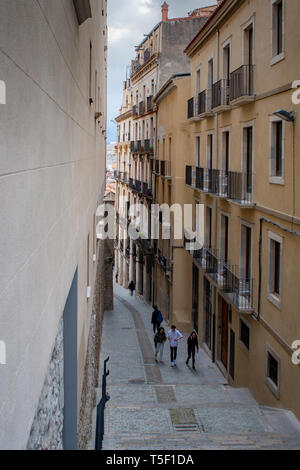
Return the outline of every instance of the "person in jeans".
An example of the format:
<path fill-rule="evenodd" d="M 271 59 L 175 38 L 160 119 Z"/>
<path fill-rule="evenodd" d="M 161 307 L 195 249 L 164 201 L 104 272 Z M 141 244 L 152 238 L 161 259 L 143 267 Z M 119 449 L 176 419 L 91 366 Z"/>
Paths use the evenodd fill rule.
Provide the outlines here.
<path fill-rule="evenodd" d="M 152 314 L 152 318 L 151 322 L 153 326 L 153 333 L 155 334 L 157 328 L 157 332 L 159 330 L 160 326 L 163 321 L 163 317 L 161 313 L 158 309 L 157 306 L 154 306 L 154 310 Z"/>
<path fill-rule="evenodd" d="M 197 334 L 194 330 L 189 337 L 187 341 L 188 349 L 188 357 L 186 361 L 186 365 L 188 365 L 191 358 L 192 356 L 192 366 L 195 371 L 195 356 L 196 348 L 198 353 L 199 351 L 198 339 Z"/>
<path fill-rule="evenodd" d="M 165 331 L 163 327 L 160 327 L 154 338 L 155 350 L 155 360 L 157 363 L 157 357 L 159 353 L 160 355 L 160 362 L 163 362 L 163 358 L 164 344 L 166 341 L 166 336 Z"/>
<path fill-rule="evenodd" d="M 173 325 L 168 333 L 167 337 L 169 341 L 170 345 L 171 366 L 171 367 L 176 366 L 177 353 L 178 341 L 183 338 L 183 335 L 177 330 L 175 325 Z"/>

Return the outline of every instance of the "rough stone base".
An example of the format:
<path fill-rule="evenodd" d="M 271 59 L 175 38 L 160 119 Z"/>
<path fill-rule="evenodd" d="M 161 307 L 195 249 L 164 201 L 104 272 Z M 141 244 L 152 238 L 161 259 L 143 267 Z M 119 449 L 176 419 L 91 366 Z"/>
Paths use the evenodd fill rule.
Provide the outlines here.
<path fill-rule="evenodd" d="M 63 352 L 63 320 L 61 320 L 58 333 L 53 351 L 48 368 L 44 384 L 39 401 L 38 407 L 33 422 L 27 446 L 29 450 L 63 450 L 63 421 L 64 417 L 63 413 L 64 399 Z"/>
<path fill-rule="evenodd" d="M 98 241 L 98 261 L 93 304 L 93 309 L 89 337 L 83 385 L 81 399 L 81 405 L 78 428 L 78 447 L 81 451 L 87 449 L 89 440 L 90 440 L 92 431 L 92 411 L 96 404 L 96 390 L 99 384 L 99 361 L 103 314 L 104 310 L 113 309 L 113 282 L 112 265 L 113 259 L 111 253 L 113 250 L 113 244 L 111 250 L 110 241 L 106 241 Z"/>

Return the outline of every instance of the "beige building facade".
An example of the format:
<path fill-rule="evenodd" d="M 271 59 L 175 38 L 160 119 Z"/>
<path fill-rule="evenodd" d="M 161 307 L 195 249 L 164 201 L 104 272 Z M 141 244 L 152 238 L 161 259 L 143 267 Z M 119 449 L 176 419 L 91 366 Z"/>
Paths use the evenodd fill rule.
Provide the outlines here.
<path fill-rule="evenodd" d="M 190 124 L 190 162 L 186 169 L 186 185 L 190 187 L 194 205 L 204 204 L 205 232 L 204 248 L 190 251 L 187 234 L 186 244 L 192 276 L 189 295 L 190 299 L 191 325 L 198 330 L 201 341 L 208 353 L 217 363 L 231 384 L 249 387 L 260 403 L 291 409 L 300 417 L 300 369 L 292 363 L 292 343 L 300 337 L 299 308 L 299 266 L 297 260 L 300 256 L 300 196 L 297 182 L 300 176 L 300 167 L 296 157 L 300 145 L 299 118 L 292 111 L 298 111 L 292 101 L 292 82 L 300 75 L 299 64 L 296 60 L 298 43 L 296 21 L 300 13 L 298 1 L 247 1 L 225 0 L 205 26 L 188 46 L 186 52 L 191 60 L 191 97 L 188 101 L 188 120 Z"/>

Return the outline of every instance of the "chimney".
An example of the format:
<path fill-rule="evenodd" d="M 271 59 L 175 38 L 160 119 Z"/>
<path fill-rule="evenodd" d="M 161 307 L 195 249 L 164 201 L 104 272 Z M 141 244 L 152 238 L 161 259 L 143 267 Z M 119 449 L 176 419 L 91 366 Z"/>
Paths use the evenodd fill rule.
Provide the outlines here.
<path fill-rule="evenodd" d="M 162 13 L 162 21 L 168 21 L 168 11 L 169 7 L 167 3 L 165 2 L 164 2 L 161 9 Z"/>

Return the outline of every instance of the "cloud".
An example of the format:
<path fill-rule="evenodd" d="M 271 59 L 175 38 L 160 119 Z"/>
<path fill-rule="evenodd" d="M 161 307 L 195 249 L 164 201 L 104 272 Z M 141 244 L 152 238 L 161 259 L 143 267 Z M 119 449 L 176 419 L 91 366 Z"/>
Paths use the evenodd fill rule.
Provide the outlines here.
<path fill-rule="evenodd" d="M 110 26 L 108 29 L 108 41 L 109 45 L 114 44 L 120 41 L 129 37 L 131 33 L 129 29 L 125 27 Z"/>
<path fill-rule="evenodd" d="M 147 14 L 151 12 L 151 6 L 153 6 L 153 4 L 152 0 L 140 0 L 140 4 L 139 9 L 138 9 L 141 14 Z"/>

